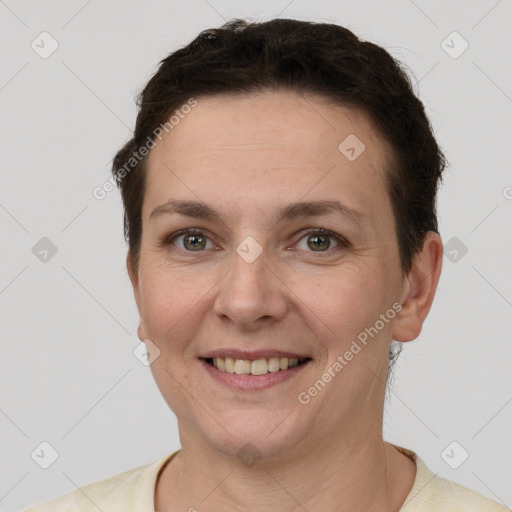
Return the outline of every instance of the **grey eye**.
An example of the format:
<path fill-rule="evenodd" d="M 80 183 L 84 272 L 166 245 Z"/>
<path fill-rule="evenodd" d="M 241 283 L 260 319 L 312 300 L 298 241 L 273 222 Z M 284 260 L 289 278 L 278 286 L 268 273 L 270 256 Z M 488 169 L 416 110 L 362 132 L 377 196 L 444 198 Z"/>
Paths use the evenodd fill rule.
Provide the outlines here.
<path fill-rule="evenodd" d="M 209 240 L 207 236 L 200 232 L 188 232 L 178 236 L 173 239 L 173 243 L 179 247 L 191 252 L 194 251 L 200 251 L 205 249 Z M 178 245 L 178 242 L 181 238 L 182 242 Z"/>

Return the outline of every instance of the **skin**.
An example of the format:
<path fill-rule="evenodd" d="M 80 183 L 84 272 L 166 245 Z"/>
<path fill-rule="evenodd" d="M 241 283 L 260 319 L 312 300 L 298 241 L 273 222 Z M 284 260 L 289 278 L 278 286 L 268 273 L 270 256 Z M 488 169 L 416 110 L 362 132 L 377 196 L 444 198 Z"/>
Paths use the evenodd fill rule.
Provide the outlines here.
<path fill-rule="evenodd" d="M 389 347 L 392 339 L 406 343 L 418 336 L 432 303 L 442 266 L 442 240 L 430 231 L 409 275 L 402 276 L 393 213 L 382 179 L 391 153 L 366 112 L 337 105 L 319 96 L 283 92 L 198 97 L 198 105 L 150 151 L 148 163 L 147 186 L 142 210 L 143 230 L 139 269 L 135 269 L 128 255 L 127 265 L 140 317 L 139 339 L 150 339 L 161 351 L 150 367 L 161 393 L 177 417 L 182 449 L 162 471 L 155 491 L 155 511 L 190 510 L 303 510 L 398 511 L 410 490 L 416 474 L 415 463 L 382 440 L 382 420 Z M 285 350 L 309 356 L 313 360 L 292 378 L 262 391 L 235 391 L 212 379 L 197 358 L 207 351 L 220 348 Z M 298 393 L 309 389 L 365 329 L 371 326 L 396 302 L 402 305 L 401 311 L 305 406 L 297 401 Z M 357 224 L 337 213 L 273 223 L 273 214 L 280 207 L 296 201 L 336 200 L 367 215 L 368 222 Z M 150 222 L 151 211 L 171 198 L 206 202 L 221 213 L 222 221 L 199 220 L 174 213 Z M 352 245 L 343 248 L 332 237 L 327 251 L 312 248 L 307 230 L 322 227 L 344 236 Z M 170 241 L 174 232 L 186 228 L 202 228 L 208 240 L 205 249 L 192 251 L 183 236 Z M 355 161 L 349 161 L 337 147 L 352 132 L 367 146 Z M 248 264 L 235 250 L 250 235 L 264 250 L 254 262 Z M 249 468 L 236 454 L 250 441 L 263 457 Z"/>

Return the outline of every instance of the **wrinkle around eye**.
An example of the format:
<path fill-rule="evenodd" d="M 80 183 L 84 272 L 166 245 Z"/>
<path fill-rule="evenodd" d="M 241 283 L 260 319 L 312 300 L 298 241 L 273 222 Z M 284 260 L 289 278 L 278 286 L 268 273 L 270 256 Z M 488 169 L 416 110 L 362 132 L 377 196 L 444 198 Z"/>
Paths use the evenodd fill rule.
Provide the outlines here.
<path fill-rule="evenodd" d="M 345 237 L 338 233 L 322 227 L 317 227 L 313 228 L 307 228 L 307 231 L 301 230 L 292 236 L 298 241 L 291 243 L 291 247 L 287 246 L 285 250 L 292 251 L 310 257 L 326 258 L 335 256 L 344 250 L 352 247 L 351 242 Z M 159 249 L 167 250 L 177 256 L 197 256 L 195 257 L 205 256 L 212 251 L 218 251 L 223 249 L 211 239 L 213 238 L 207 230 L 203 228 L 185 228 L 166 235 L 162 235 L 156 244 Z M 307 245 L 307 239 L 312 236 L 318 236 L 329 240 L 329 244 L 326 249 L 315 250 Z M 194 235 L 198 237 L 206 240 L 204 247 L 199 247 L 195 250 L 186 248 L 185 243 L 185 237 Z M 302 249 L 299 244 L 306 244 Z"/>

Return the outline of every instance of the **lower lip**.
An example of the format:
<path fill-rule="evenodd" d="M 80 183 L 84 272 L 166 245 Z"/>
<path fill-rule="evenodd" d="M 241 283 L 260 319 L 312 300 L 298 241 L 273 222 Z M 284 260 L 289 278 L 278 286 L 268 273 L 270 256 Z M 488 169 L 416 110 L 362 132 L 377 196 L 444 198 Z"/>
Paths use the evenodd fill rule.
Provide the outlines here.
<path fill-rule="evenodd" d="M 309 364 L 309 360 L 293 368 L 285 370 L 280 370 L 276 372 L 272 372 L 262 375 L 251 375 L 244 374 L 240 375 L 219 370 L 201 358 L 200 362 L 208 373 L 217 381 L 233 389 L 240 390 L 260 390 L 265 389 L 283 382 L 292 378 L 299 373 Z"/>

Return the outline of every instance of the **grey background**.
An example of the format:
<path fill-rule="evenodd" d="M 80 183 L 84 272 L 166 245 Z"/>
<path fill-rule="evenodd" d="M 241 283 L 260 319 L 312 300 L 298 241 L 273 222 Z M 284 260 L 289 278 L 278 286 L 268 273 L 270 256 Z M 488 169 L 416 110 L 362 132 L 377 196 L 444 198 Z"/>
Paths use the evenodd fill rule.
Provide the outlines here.
<path fill-rule="evenodd" d="M 187 43 L 201 31 L 237 16 L 257 21 L 278 16 L 343 24 L 363 38 L 382 45 L 407 64 L 450 164 L 439 197 L 440 231 L 449 251 L 458 250 L 455 262 L 446 257 L 437 295 L 421 336 L 405 346 L 395 370 L 395 379 L 385 414 L 384 439 L 415 450 L 435 473 L 456 481 L 511 507 L 512 334 L 512 183 L 510 143 L 512 119 L 512 73 L 507 55 L 512 47 L 512 5 L 510 1 L 308 1 L 295 0 L 248 2 L 217 0 L 161 1 L 82 0 L 41 2 L 18 0 L 0 0 L 0 107 L 1 111 L 0 266 L 1 355 L 0 365 L 0 509 L 11 512 L 62 494 L 83 485 L 152 461 L 180 447 L 175 418 L 162 399 L 148 369 L 131 353 L 139 344 L 136 332 L 138 317 L 126 271 L 120 196 L 116 189 L 99 202 L 91 191 L 110 177 L 110 162 L 116 150 L 128 139 L 135 120 L 134 97 L 169 51 Z M 52 445 L 60 456 L 48 469 L 42 469 L 30 456 L 44 440 Z M 31 48 L 31 42 L 51 49 L 51 41 L 38 36 L 45 30 L 58 42 L 58 49 L 45 60 Z M 46 236 L 58 250 L 43 263 L 32 250 Z M 445 449 L 455 441 L 448 451 L 452 465 L 467 451 L 470 457 L 455 470 L 448 465 Z M 470 46 L 456 59 L 444 50 L 459 53 L 464 41 L 449 36 L 456 30 Z"/>

